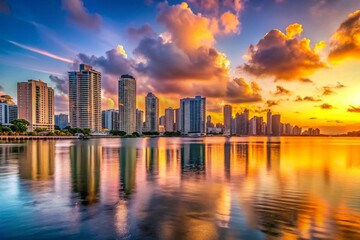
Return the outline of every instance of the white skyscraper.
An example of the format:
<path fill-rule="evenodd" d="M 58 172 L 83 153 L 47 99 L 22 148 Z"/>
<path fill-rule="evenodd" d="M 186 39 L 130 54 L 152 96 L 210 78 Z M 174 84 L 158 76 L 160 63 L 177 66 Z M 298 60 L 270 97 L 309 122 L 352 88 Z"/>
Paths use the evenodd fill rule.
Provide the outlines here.
<path fill-rule="evenodd" d="M 102 126 L 101 105 L 101 73 L 93 69 L 90 65 L 80 64 L 80 68 L 79 71 L 69 72 L 69 102 L 70 122 L 70 126 L 74 128 L 87 128 L 93 131 L 100 131 Z"/>
<path fill-rule="evenodd" d="M 131 134 L 137 131 L 136 128 L 136 81 L 134 77 L 130 75 L 126 74 L 121 76 L 118 85 L 118 92 L 119 114 L 119 130 L 128 133 L 126 134 Z"/>
<path fill-rule="evenodd" d="M 180 100 L 180 122 L 181 128 L 180 130 L 182 134 L 197 134 L 202 135 L 206 134 L 206 98 L 202 98 L 201 96 L 197 96 L 194 98 L 186 98 Z"/>

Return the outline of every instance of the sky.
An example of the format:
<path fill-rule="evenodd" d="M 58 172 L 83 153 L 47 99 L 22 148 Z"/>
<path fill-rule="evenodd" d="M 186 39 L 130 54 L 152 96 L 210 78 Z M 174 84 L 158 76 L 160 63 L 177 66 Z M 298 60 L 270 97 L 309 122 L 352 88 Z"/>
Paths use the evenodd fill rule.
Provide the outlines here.
<path fill-rule="evenodd" d="M 360 129 L 360 1 L 356 0 L 196 0 L 170 1 L 142 0 L 125 1 L 121 0 L 48 0 L 0 0 L 0 93 L 13 96 L 16 102 L 16 83 L 33 79 L 41 79 L 55 89 L 55 113 L 68 113 L 68 85 L 67 72 L 78 69 L 80 63 L 89 64 L 102 73 L 102 109 L 117 108 L 117 88 L 119 76 L 126 73 L 132 74 L 137 79 L 137 107 L 143 110 L 146 92 L 153 92 L 160 99 L 160 115 L 168 107 L 179 108 L 179 99 L 199 95 L 207 97 L 207 114 L 211 115 L 214 122 L 222 122 L 222 109 L 225 104 L 233 105 L 233 114 L 242 112 L 246 108 L 250 109 L 250 116 L 264 116 L 267 109 L 281 114 L 281 121 L 305 128 L 318 127 L 325 133 L 341 133 Z"/>

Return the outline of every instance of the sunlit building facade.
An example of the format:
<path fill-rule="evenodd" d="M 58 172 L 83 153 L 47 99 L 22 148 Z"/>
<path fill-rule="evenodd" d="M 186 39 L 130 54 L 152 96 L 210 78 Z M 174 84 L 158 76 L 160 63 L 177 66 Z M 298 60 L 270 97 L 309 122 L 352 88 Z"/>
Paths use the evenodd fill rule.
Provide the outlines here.
<path fill-rule="evenodd" d="M 49 131 L 54 131 L 54 90 L 46 85 L 47 84 L 40 80 L 28 80 L 28 82 L 19 82 L 17 85 L 18 112 L 18 118 L 27 120 L 30 124 L 28 130 L 31 131 L 35 130 L 36 128 L 40 128 L 45 129 Z"/>
<path fill-rule="evenodd" d="M 120 76 L 118 84 L 118 92 L 119 114 L 119 130 L 125 132 L 129 134 L 136 132 L 136 80 L 133 76 L 126 74 Z"/>
<path fill-rule="evenodd" d="M 90 129 L 93 131 L 100 131 L 101 129 L 101 73 L 95 70 L 91 66 L 84 64 L 80 64 L 79 71 L 69 72 L 69 104 L 70 122 L 70 126 L 74 128 L 85 128 Z"/>

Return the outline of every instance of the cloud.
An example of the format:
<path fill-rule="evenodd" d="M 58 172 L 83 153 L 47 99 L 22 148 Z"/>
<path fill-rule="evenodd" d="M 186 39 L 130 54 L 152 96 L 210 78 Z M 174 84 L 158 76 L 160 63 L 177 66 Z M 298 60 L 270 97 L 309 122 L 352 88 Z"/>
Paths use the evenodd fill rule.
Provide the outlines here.
<path fill-rule="evenodd" d="M 238 68 L 247 73 L 257 76 L 273 76 L 277 80 L 298 80 L 306 77 L 318 70 L 326 67 L 325 63 L 321 61 L 320 56 L 310 46 L 310 40 L 305 38 L 298 38 L 302 31 L 302 26 L 296 23 L 286 27 L 286 34 L 276 29 L 272 30 L 265 35 L 255 46 L 251 44 L 246 55 L 249 60 Z"/>
<path fill-rule="evenodd" d="M 69 104 L 69 100 L 67 95 L 60 94 L 55 94 L 54 98 L 55 108 L 55 112 L 58 113 L 67 113 L 69 109 L 68 102 Z"/>
<path fill-rule="evenodd" d="M 328 7 L 333 7 L 335 4 L 340 3 L 341 5 L 341 0 L 312 0 L 313 4 L 310 9 L 310 12 L 314 15 L 319 16 L 331 13 L 333 13 L 329 10 L 332 10 Z"/>
<path fill-rule="evenodd" d="M 133 64 L 134 66 L 134 60 L 128 58 L 126 53 L 123 47 L 120 45 L 115 48 L 110 50 L 105 53 L 105 56 L 101 56 L 99 57 L 92 55 L 91 56 L 83 53 L 78 54 L 75 62 L 72 67 L 73 70 L 77 70 L 80 63 L 88 64 L 92 66 L 96 69 L 101 68 L 102 74 L 102 87 L 105 91 L 114 95 L 117 93 L 116 85 L 120 75 L 125 73 L 134 74 Z"/>
<path fill-rule="evenodd" d="M 156 34 L 152 27 L 148 24 L 147 23 L 138 28 L 130 27 L 128 29 L 128 33 L 131 37 L 135 38 L 152 37 L 156 36 Z"/>
<path fill-rule="evenodd" d="M 59 56 L 41 49 L 36 48 L 24 45 L 17 42 L 8 40 L 8 42 L 12 43 L 12 44 L 24 49 L 40 54 L 54 59 L 69 63 L 73 63 L 73 60 Z"/>
<path fill-rule="evenodd" d="M 221 78 L 228 78 L 228 74 L 230 70 L 229 61 L 223 53 L 218 52 L 215 48 L 201 47 L 188 52 L 183 51 L 173 43 L 165 43 L 163 39 L 160 37 L 156 39 L 152 38 L 146 38 L 141 41 L 133 53 L 139 57 L 145 59 L 145 62 L 138 63 L 136 67 L 138 71 L 160 81 L 172 81 L 188 79 L 189 80 L 200 80 L 204 81 Z"/>
<path fill-rule="evenodd" d="M 240 28 L 239 30 L 240 23 L 237 16 L 229 11 L 223 13 L 220 18 L 220 22 L 223 28 L 223 32 L 226 34 L 230 34 L 233 33 L 237 34 L 240 33 Z"/>
<path fill-rule="evenodd" d="M 307 78 L 300 78 L 299 81 L 305 83 L 313 83 L 313 81 L 311 79 Z"/>
<path fill-rule="evenodd" d="M 332 89 L 339 89 L 347 87 L 339 82 L 338 81 L 336 85 L 331 85 L 325 86 L 321 89 L 323 89 L 323 94 L 322 94 L 323 96 L 335 94 L 337 93 Z"/>
<path fill-rule="evenodd" d="M 70 19 L 75 22 L 87 28 L 98 30 L 99 30 L 100 26 L 102 20 L 100 15 L 96 13 L 94 14 L 89 13 L 87 9 L 86 9 L 82 0 L 62 0 L 62 4 L 63 8 L 67 11 Z"/>
<path fill-rule="evenodd" d="M 330 109 L 334 109 L 334 106 L 331 105 L 327 103 L 324 103 L 318 107 L 322 108 L 321 109 L 329 110 Z"/>
<path fill-rule="evenodd" d="M 336 120 L 328 120 L 327 122 L 331 123 L 332 122 L 342 124 L 340 123 L 344 123 L 344 121 Z"/>
<path fill-rule="evenodd" d="M 68 94 L 68 83 L 67 79 L 63 78 L 59 78 L 59 77 L 54 75 L 50 75 L 49 77 L 52 82 L 55 83 L 56 88 L 59 92 L 64 94 Z"/>
<path fill-rule="evenodd" d="M 351 106 L 349 106 L 351 107 L 347 109 L 347 112 L 358 113 L 360 113 L 360 105 L 359 107 Z"/>
<path fill-rule="evenodd" d="M 225 101 L 234 103 L 251 102 L 261 101 L 260 88 L 255 82 L 248 82 L 243 79 L 237 79 L 231 80 L 230 73 L 230 62 L 225 54 L 215 49 L 215 35 L 220 34 L 219 23 L 215 18 L 207 17 L 201 14 L 194 14 L 186 3 L 170 6 L 166 2 L 159 6 L 160 10 L 157 21 L 165 26 L 165 31 L 159 35 L 152 33 L 151 27 L 142 27 L 128 31 L 139 37 L 139 43 L 129 58 L 123 48 L 119 52 L 119 47 L 106 52 L 106 56 L 92 56 L 84 53 L 78 54 L 76 62 L 72 69 L 77 69 L 79 63 L 86 63 L 102 70 L 104 96 L 116 100 L 118 91 L 114 87 L 120 75 L 124 73 L 129 73 L 135 76 L 137 80 L 137 94 L 143 94 L 149 91 L 156 91 L 161 97 L 166 96 L 179 97 L 199 95 L 207 96 L 209 102 Z"/>
<path fill-rule="evenodd" d="M 322 101 L 321 99 L 317 99 L 311 96 L 306 96 L 303 98 L 299 97 L 301 96 L 296 96 L 298 97 L 295 99 L 295 102 L 300 102 L 304 101 L 313 102 L 318 102 Z"/>
<path fill-rule="evenodd" d="M 222 11 L 231 10 L 238 15 L 243 11 L 244 7 L 244 0 L 193 0 L 187 0 L 188 3 L 195 7 L 195 9 L 208 15 L 215 15 Z"/>
<path fill-rule="evenodd" d="M 249 83 L 243 78 L 236 78 L 232 80 L 234 81 L 229 82 L 227 86 L 226 96 L 226 100 L 231 103 L 242 103 L 257 102 L 262 100 L 261 93 L 260 95 L 261 89 L 257 83 L 253 81 Z"/>
<path fill-rule="evenodd" d="M 288 90 L 281 86 L 277 85 L 276 88 L 276 93 L 275 91 L 274 95 L 277 96 L 292 95 L 292 92 L 289 90 Z"/>
<path fill-rule="evenodd" d="M 331 87 L 327 86 L 324 86 L 323 89 L 323 95 L 322 93 L 323 96 L 335 94 L 335 90 L 334 92 Z"/>
<path fill-rule="evenodd" d="M 168 5 L 164 6 L 157 19 L 160 23 L 164 24 L 170 33 L 175 44 L 186 51 L 196 49 L 202 46 L 213 46 L 215 42 L 215 38 L 214 35 L 219 31 L 218 26 L 218 21 L 214 18 L 209 18 L 205 17 L 200 14 L 194 14 L 189 7 L 187 3 L 183 2 L 181 4 L 169 6 Z"/>
<path fill-rule="evenodd" d="M 0 13 L 6 14 L 9 15 L 11 14 L 11 9 L 7 1 L 5 0 L 0 0 Z"/>
<path fill-rule="evenodd" d="M 317 117 L 311 117 L 308 119 L 313 120 L 317 120 Z"/>
<path fill-rule="evenodd" d="M 3 92 L 4 90 L 4 88 L 1 84 L 0 86 L 0 91 Z"/>
<path fill-rule="evenodd" d="M 266 103 L 267 107 L 269 107 L 269 108 L 273 106 L 279 105 L 279 101 L 269 100 L 267 100 Z"/>
<path fill-rule="evenodd" d="M 358 10 L 348 15 L 347 19 L 341 23 L 340 27 L 337 30 L 332 36 L 330 40 L 330 50 L 328 58 L 331 63 L 335 64 L 343 61 L 347 59 L 360 59 L 360 10 Z"/>

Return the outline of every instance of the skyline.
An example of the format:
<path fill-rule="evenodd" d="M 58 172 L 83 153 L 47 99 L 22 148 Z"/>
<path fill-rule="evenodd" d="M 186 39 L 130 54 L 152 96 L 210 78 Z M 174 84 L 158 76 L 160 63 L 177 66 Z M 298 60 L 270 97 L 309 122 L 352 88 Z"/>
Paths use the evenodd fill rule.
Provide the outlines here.
<path fill-rule="evenodd" d="M 136 1 L 135 7 L 128 4 L 110 1 L 101 5 L 94 1 L 66 0 L 53 2 L 47 6 L 42 6 L 38 0 L 29 5 L 17 0 L 10 2 L 2 0 L 0 4 L 0 21 L 4 27 L 0 43 L 0 82 L 2 94 L 8 94 L 16 98 L 16 82 L 32 79 L 41 79 L 55 89 L 55 113 L 68 113 L 67 84 L 66 72 L 77 70 L 79 63 L 89 64 L 102 73 L 102 109 L 116 108 L 117 98 L 117 83 L 121 74 L 131 73 L 138 81 L 137 107 L 144 110 L 144 98 L 147 92 L 154 92 L 160 101 L 160 115 L 164 115 L 164 109 L 169 107 L 178 108 L 180 98 L 199 95 L 207 97 L 208 114 L 218 123 L 222 117 L 222 107 L 226 104 L 232 104 L 234 114 L 248 107 L 251 116 L 262 114 L 265 118 L 266 109 L 281 113 L 284 121 L 305 127 L 319 127 L 325 133 L 341 133 L 360 129 L 359 117 L 360 111 L 359 85 L 356 79 L 360 72 L 358 67 L 360 55 L 359 27 L 360 23 L 360 3 L 355 1 L 306 1 L 302 4 L 286 1 L 202 1 L 190 0 L 186 2 L 172 1 L 161 3 L 154 1 Z M 117 16 L 118 9 L 126 11 L 128 16 Z"/>

